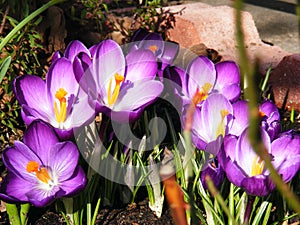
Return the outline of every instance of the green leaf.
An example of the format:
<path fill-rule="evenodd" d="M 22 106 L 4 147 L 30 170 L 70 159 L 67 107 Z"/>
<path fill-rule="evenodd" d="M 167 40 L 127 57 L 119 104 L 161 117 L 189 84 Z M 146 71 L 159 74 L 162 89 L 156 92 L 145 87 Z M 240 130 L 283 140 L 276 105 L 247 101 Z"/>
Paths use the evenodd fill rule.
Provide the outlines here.
<path fill-rule="evenodd" d="M 7 71 L 11 62 L 11 56 L 8 56 L 1 65 L 0 68 L 0 83 L 2 82 L 3 78 L 4 78 Z"/>

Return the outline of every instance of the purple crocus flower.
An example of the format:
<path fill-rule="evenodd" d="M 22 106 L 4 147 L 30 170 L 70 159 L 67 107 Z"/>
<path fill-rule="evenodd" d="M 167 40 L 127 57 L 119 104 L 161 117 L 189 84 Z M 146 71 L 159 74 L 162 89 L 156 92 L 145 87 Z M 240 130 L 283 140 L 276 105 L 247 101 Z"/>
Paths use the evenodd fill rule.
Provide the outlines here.
<path fill-rule="evenodd" d="M 3 153 L 2 159 L 4 164 L 7 168 L 9 174 L 5 177 L 5 181 L 1 185 L 1 191 L 0 198 L 9 202 L 29 202 L 38 207 L 45 206 L 53 202 L 57 198 L 70 196 L 82 191 L 86 184 L 86 178 L 82 169 L 78 164 L 79 156 L 79 152 L 75 144 L 69 141 L 60 142 L 55 132 L 51 126 L 40 121 L 33 121 L 25 132 L 23 142 L 15 141 L 14 146 L 6 148 Z"/>
<path fill-rule="evenodd" d="M 218 159 L 222 168 L 223 168 L 230 182 L 239 187 L 243 188 L 248 195 L 264 196 L 270 193 L 275 187 L 274 183 L 271 180 L 269 171 L 265 168 L 264 163 L 254 151 L 248 140 L 247 129 L 245 129 L 239 138 L 233 135 L 225 136 L 223 148 L 218 155 Z M 273 165 L 280 175 L 281 175 L 284 182 L 289 182 L 300 169 L 300 136 L 292 132 L 288 132 L 283 134 L 272 142 L 269 136 L 265 130 L 261 128 L 261 137 L 269 154 Z"/>
<path fill-rule="evenodd" d="M 262 128 L 266 130 L 268 133 L 271 139 L 272 140 L 276 138 L 281 131 L 280 119 L 280 115 L 279 111 L 277 107 L 271 100 L 267 99 L 266 99 L 260 104 L 259 109 L 262 118 L 261 119 L 261 124 Z"/>
<path fill-rule="evenodd" d="M 269 99 L 265 99 L 258 107 L 259 107 L 259 111 L 261 118 L 261 127 L 265 130 L 266 130 L 272 140 L 276 138 L 280 132 L 281 131 L 280 120 L 280 115 L 278 109 L 274 103 L 270 100 Z M 234 116 L 233 119 L 233 123 L 229 133 L 234 135 L 239 136 L 243 130 L 247 127 L 249 122 L 248 113 L 248 105 L 247 101 L 243 100 L 240 100 L 234 103 L 233 104 L 233 112 Z"/>
<path fill-rule="evenodd" d="M 197 104 L 199 107 L 203 102 L 210 94 L 217 93 L 223 94 L 229 101 L 234 102 L 239 98 L 240 94 L 240 78 L 239 69 L 236 63 L 229 61 L 224 61 L 219 63 L 215 65 L 211 60 L 204 56 L 199 56 L 194 59 L 188 66 L 184 75 L 183 76 L 177 72 L 182 70 L 178 69 L 176 70 L 173 68 L 167 72 L 170 78 L 173 75 L 168 73 L 173 73 L 175 78 L 180 77 L 182 80 L 182 89 L 181 93 L 182 97 L 183 105 L 190 104 L 192 99 L 198 99 Z"/>
<path fill-rule="evenodd" d="M 197 99 L 196 105 L 200 106 L 202 103 L 208 96 L 212 91 L 216 81 L 216 71 L 213 62 L 206 57 L 202 56 L 197 57 L 189 64 L 183 79 L 182 87 L 183 101 L 183 105 L 190 104 L 192 99 Z"/>
<path fill-rule="evenodd" d="M 131 41 L 133 45 L 129 51 L 133 51 L 137 49 L 148 49 L 152 51 L 158 63 L 158 74 L 161 78 L 163 70 L 167 67 L 165 66 L 167 66 L 172 64 L 176 57 L 178 53 L 179 49 L 179 45 L 175 43 L 163 41 L 163 39 L 160 34 L 156 33 L 152 33 L 145 30 L 145 29 L 139 28 L 134 34 L 131 40 Z"/>
<path fill-rule="evenodd" d="M 82 77 L 81 85 L 85 86 L 90 98 L 90 102 L 96 110 L 96 112 L 103 112 L 110 116 L 112 120 L 121 121 L 131 121 L 137 118 L 145 107 L 154 101 L 159 96 L 163 89 L 163 86 L 161 82 L 154 80 L 157 70 L 157 65 L 153 53 L 149 50 L 137 50 L 131 52 L 125 57 L 120 46 L 115 42 L 111 40 L 105 40 L 90 50 L 92 54 L 92 63 L 89 68 L 89 69 Z M 85 76 L 89 78 L 87 80 Z"/>
<path fill-rule="evenodd" d="M 204 189 L 208 189 L 206 181 L 206 177 L 209 176 L 213 182 L 215 187 L 220 187 L 220 186 L 223 182 L 225 177 L 225 173 L 224 172 L 220 166 L 216 158 L 211 158 L 213 159 L 209 159 L 205 168 L 201 171 L 200 178 L 201 181 Z"/>
<path fill-rule="evenodd" d="M 221 94 L 216 93 L 209 96 L 204 102 L 201 108 L 197 107 L 194 114 L 194 118 L 192 130 L 192 139 L 194 144 L 198 149 L 203 150 L 215 155 L 217 154 L 222 144 L 223 138 L 228 132 L 229 128 L 230 128 L 233 111 L 231 103 Z"/>
<path fill-rule="evenodd" d="M 34 75 L 25 75 L 17 77 L 14 82 L 14 91 L 17 99 L 22 108 L 22 116 L 26 125 L 28 125 L 35 120 L 40 119 L 52 125 L 63 140 L 71 137 L 73 133 L 73 128 L 76 128 L 86 124 L 92 120 L 94 116 L 94 110 L 88 103 L 88 96 L 80 87 L 75 77 L 71 60 L 64 57 L 55 59 L 55 62 L 50 67 L 46 77 L 46 81 L 39 77 Z"/>
<path fill-rule="evenodd" d="M 74 61 L 75 57 L 80 57 L 83 55 L 87 55 L 89 59 L 91 58 L 91 54 L 88 48 L 81 42 L 77 40 L 75 40 L 70 42 L 65 50 L 64 54 L 58 51 L 54 53 L 54 54 L 52 57 L 52 63 L 53 63 L 58 59 L 64 57 L 68 59 L 72 62 Z"/>
<path fill-rule="evenodd" d="M 214 90 L 216 90 L 220 93 L 224 95 L 226 98 L 232 102 L 235 102 L 240 96 L 241 91 L 240 86 L 240 74 L 238 65 L 235 62 L 231 61 L 223 61 L 216 64 L 215 63 L 215 68 L 217 73 L 217 77 L 215 87 L 214 85 Z"/>

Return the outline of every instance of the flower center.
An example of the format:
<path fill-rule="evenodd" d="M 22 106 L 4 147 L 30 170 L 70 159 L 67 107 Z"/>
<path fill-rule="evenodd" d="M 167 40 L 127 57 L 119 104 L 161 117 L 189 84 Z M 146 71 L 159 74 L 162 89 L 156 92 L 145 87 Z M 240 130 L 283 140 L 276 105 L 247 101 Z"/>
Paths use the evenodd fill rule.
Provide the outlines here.
<path fill-rule="evenodd" d="M 212 86 L 210 83 L 205 83 L 201 89 L 199 90 L 198 86 L 196 90 L 196 91 L 193 97 L 192 101 L 195 105 L 199 104 L 202 100 L 205 100 L 208 96 L 208 94 Z"/>
<path fill-rule="evenodd" d="M 150 50 L 154 53 L 158 48 L 156 45 L 152 45 L 149 47 L 149 51 Z"/>
<path fill-rule="evenodd" d="M 36 177 L 41 181 L 47 184 L 51 179 L 51 178 L 46 168 L 44 167 L 40 167 L 38 163 L 39 162 L 33 161 L 29 161 L 26 167 L 27 172 L 31 173 L 35 173 Z"/>
<path fill-rule="evenodd" d="M 259 111 L 259 112 L 259 117 L 262 118 L 265 116 L 267 115 L 263 112 L 261 111 Z"/>
<path fill-rule="evenodd" d="M 222 135 L 224 138 L 225 134 L 225 128 L 226 128 L 225 124 L 225 120 L 226 116 L 230 113 L 225 109 L 221 109 L 223 110 L 220 110 L 221 120 L 217 128 L 216 135 L 217 138 L 220 135 Z"/>
<path fill-rule="evenodd" d="M 254 176 L 262 174 L 264 167 L 264 161 L 262 160 L 257 156 L 255 156 L 252 163 L 251 176 Z"/>
<path fill-rule="evenodd" d="M 64 122 L 66 120 L 67 108 L 66 98 L 65 97 L 68 93 L 63 88 L 59 88 L 55 95 L 55 98 L 58 99 L 59 103 L 59 107 L 58 108 L 57 103 L 58 102 L 54 101 L 54 110 L 56 119 L 58 123 Z"/>
<path fill-rule="evenodd" d="M 119 95 L 121 83 L 122 82 L 124 81 L 124 76 L 121 75 L 117 73 L 114 75 L 115 83 L 116 81 L 115 87 L 112 94 L 111 92 L 112 92 L 111 88 L 112 90 L 112 80 L 113 78 L 110 79 L 108 89 L 108 102 L 109 106 L 113 105 L 116 101 Z"/>

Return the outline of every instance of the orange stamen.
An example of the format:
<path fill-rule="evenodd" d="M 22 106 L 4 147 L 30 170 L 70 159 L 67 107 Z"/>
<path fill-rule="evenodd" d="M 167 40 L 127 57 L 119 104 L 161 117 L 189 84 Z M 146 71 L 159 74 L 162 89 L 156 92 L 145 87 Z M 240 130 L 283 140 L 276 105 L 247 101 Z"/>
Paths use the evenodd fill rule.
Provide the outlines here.
<path fill-rule="evenodd" d="M 198 87 L 197 87 L 196 91 L 192 99 L 192 101 L 195 105 L 199 104 L 202 100 L 205 100 L 208 96 L 208 94 L 212 86 L 210 83 L 205 83 L 201 89 L 200 91 Z"/>
<path fill-rule="evenodd" d="M 154 53 L 158 48 L 156 45 L 152 45 L 149 47 L 149 51 L 150 50 Z"/>
<path fill-rule="evenodd" d="M 35 161 L 29 161 L 26 167 L 26 170 L 29 172 L 37 172 L 39 168 L 39 164 Z"/>

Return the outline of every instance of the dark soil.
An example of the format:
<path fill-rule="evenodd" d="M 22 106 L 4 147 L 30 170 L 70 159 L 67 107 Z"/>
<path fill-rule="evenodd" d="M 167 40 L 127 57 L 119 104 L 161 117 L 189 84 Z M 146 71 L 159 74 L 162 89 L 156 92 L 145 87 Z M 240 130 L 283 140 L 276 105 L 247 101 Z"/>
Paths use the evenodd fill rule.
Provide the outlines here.
<path fill-rule="evenodd" d="M 165 207 L 162 215 L 159 219 L 148 206 L 148 199 L 145 199 L 137 203 L 133 203 L 121 208 L 101 208 L 97 217 L 96 224 L 99 225 L 173 225 L 172 217 L 171 217 L 169 209 Z M 29 215 L 29 220 L 28 225 L 66 225 L 62 215 L 54 212 L 54 209 L 51 208 L 47 209 L 43 209 L 33 208 Z M 0 214 L 0 225 L 9 225 L 8 217 L 5 211 Z"/>

